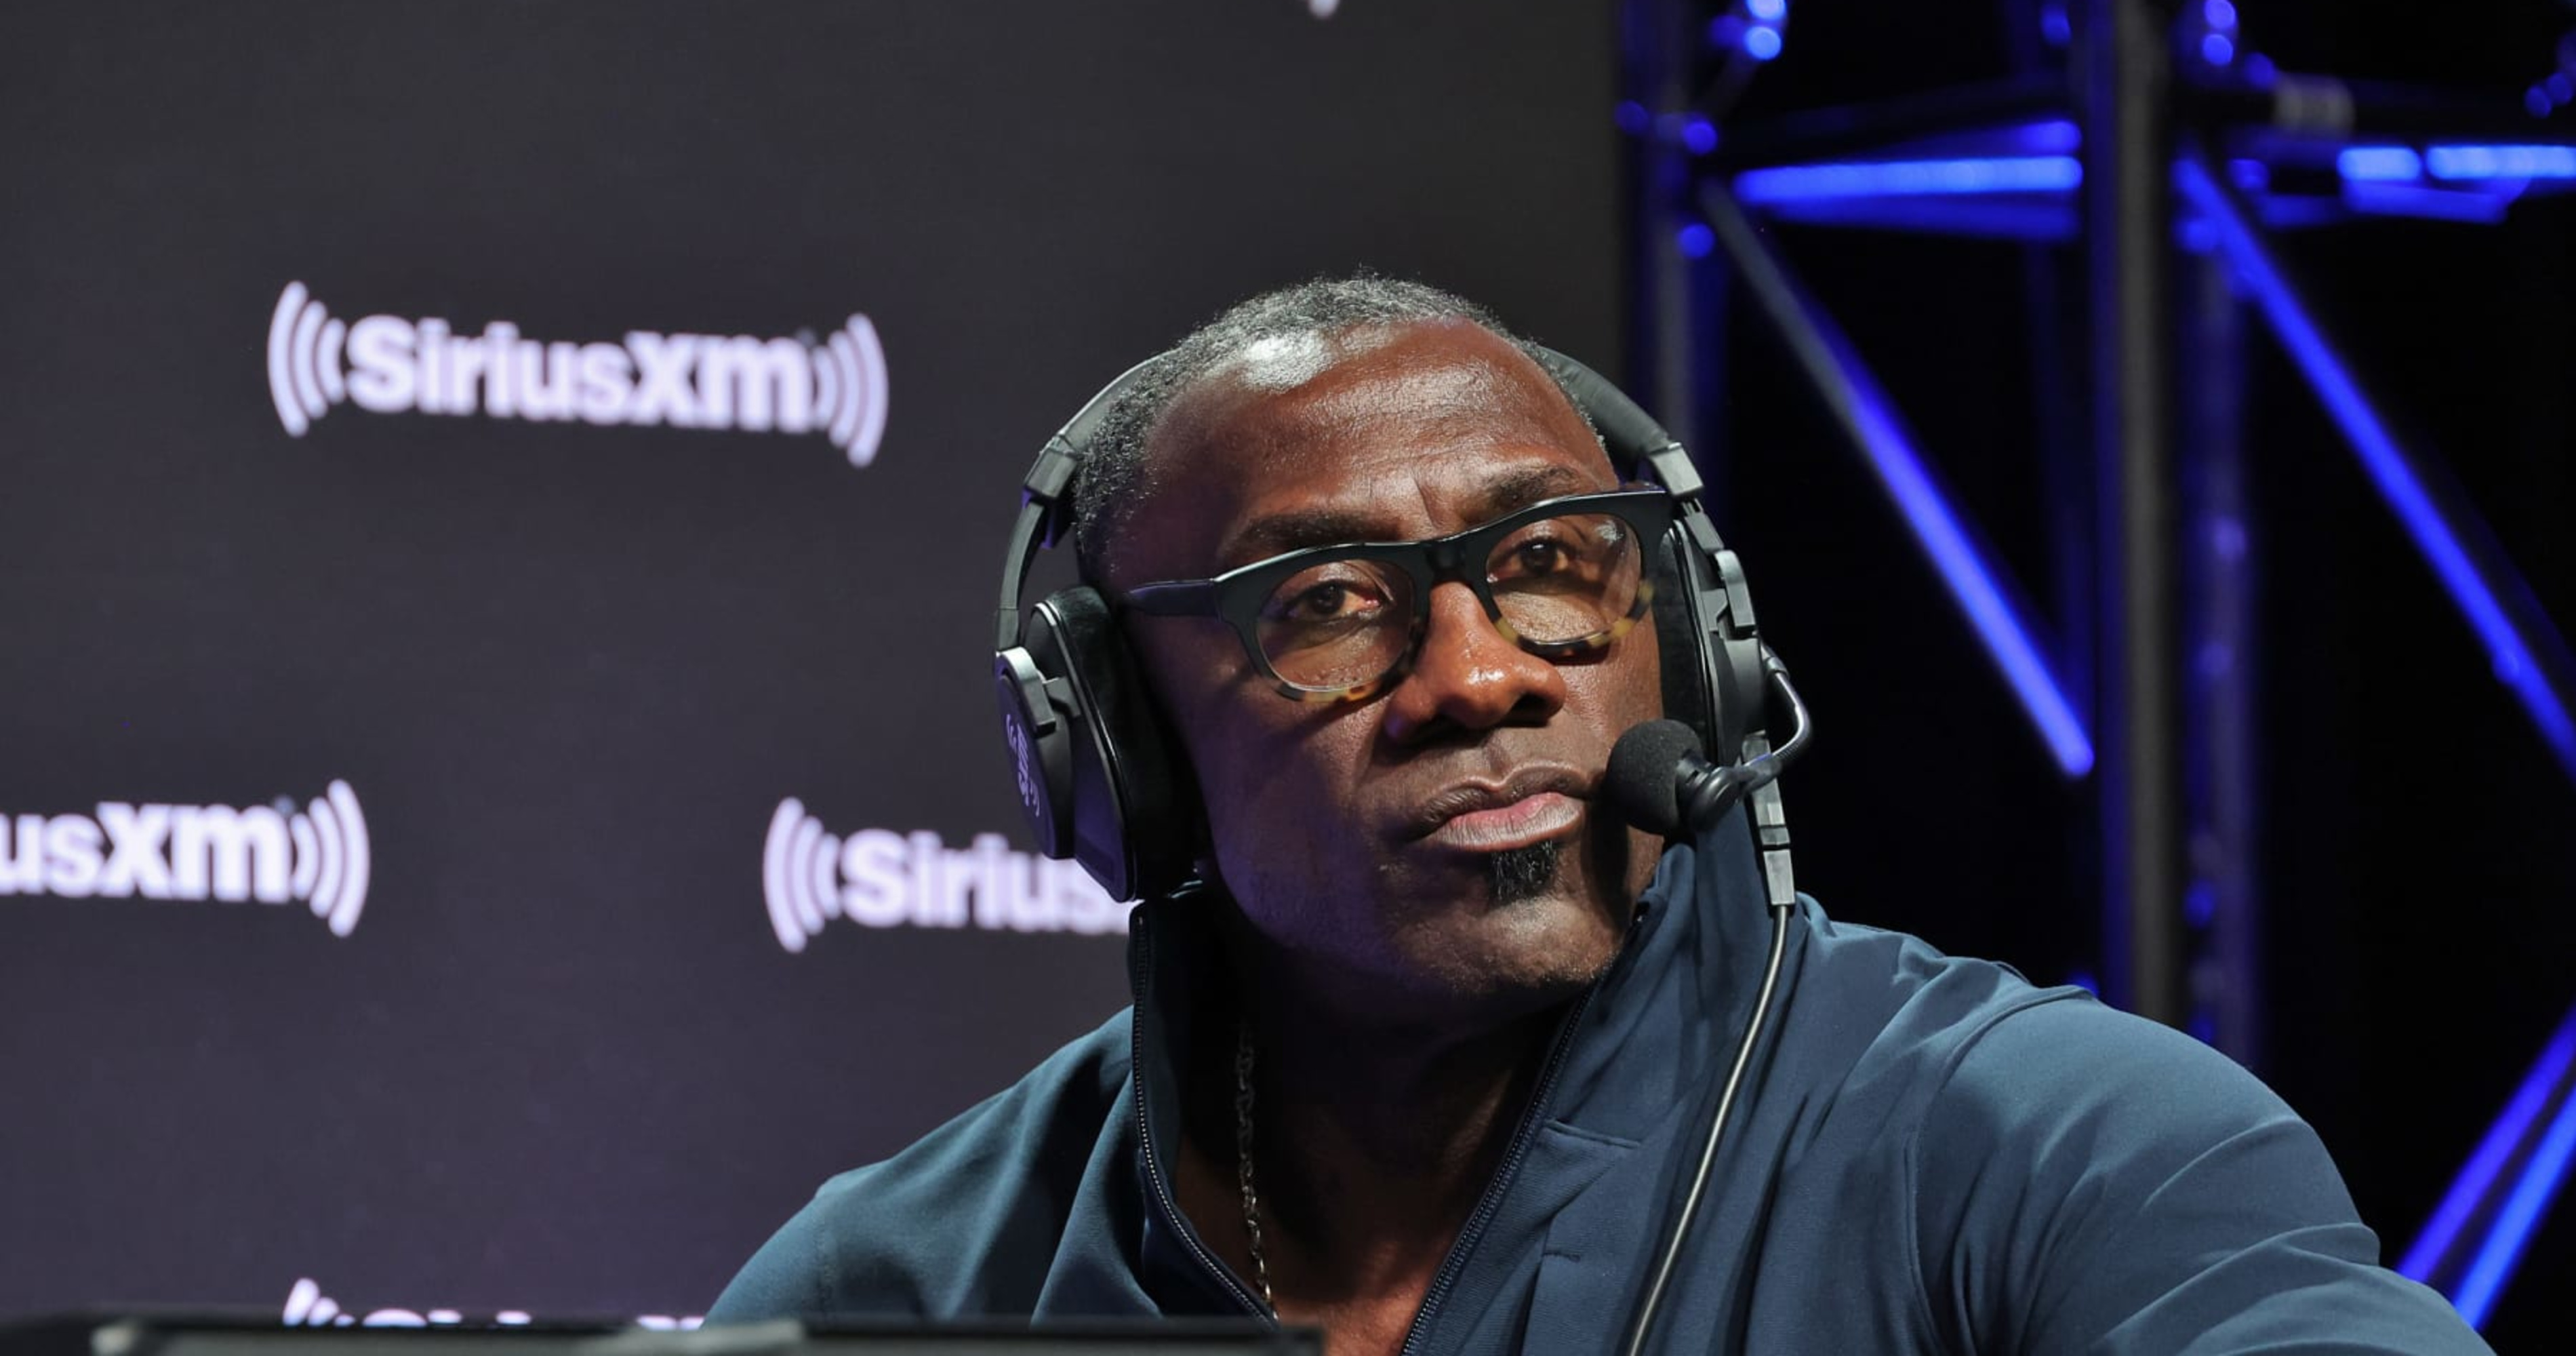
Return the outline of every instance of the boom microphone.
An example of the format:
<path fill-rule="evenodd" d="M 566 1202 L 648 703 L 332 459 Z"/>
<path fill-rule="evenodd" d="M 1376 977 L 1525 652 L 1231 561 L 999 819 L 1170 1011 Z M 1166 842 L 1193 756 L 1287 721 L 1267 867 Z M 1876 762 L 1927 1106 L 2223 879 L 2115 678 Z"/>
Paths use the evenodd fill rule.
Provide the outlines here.
<path fill-rule="evenodd" d="M 1663 719 L 1634 726 L 1617 740 L 1609 756 L 1603 786 L 1611 807 L 1633 826 L 1668 837 L 1680 836 L 1684 827 L 1679 808 L 1679 783 L 1693 765 L 1707 767 L 1699 737 L 1685 724 L 1677 720 Z"/>
<path fill-rule="evenodd" d="M 1756 763 L 1721 767 L 1705 758 L 1700 738 L 1681 721 L 1662 719 L 1638 725 L 1617 739 L 1608 761 L 1604 785 L 1611 806 L 1632 825 L 1669 838 L 1695 834 L 1711 826 L 1749 789 L 1775 774 L 1776 769 Z"/>
<path fill-rule="evenodd" d="M 1634 826 L 1669 838 L 1706 831 L 1750 792 L 1755 842 L 1769 899 L 1770 945 L 1760 989 L 1707 1128 L 1695 1173 L 1665 1237 L 1656 1267 L 1627 1329 L 1626 1356 L 1640 1356 L 1646 1346 L 1677 1261 L 1711 1177 L 1712 1167 L 1773 1001 L 1784 959 L 1789 922 L 1797 904 L 1789 860 L 1788 831 L 1775 780 L 1785 763 L 1803 749 L 1810 732 L 1807 714 L 1779 662 L 1765 649 L 1765 665 L 1773 688 L 1788 706 L 1794 725 L 1790 739 L 1775 752 L 1761 733 L 1747 738 L 1743 762 L 1719 767 L 1704 756 L 1700 738 L 1684 723 L 1666 718 L 1638 725 L 1616 740 L 1605 771 L 1602 789 L 1612 809 Z"/>

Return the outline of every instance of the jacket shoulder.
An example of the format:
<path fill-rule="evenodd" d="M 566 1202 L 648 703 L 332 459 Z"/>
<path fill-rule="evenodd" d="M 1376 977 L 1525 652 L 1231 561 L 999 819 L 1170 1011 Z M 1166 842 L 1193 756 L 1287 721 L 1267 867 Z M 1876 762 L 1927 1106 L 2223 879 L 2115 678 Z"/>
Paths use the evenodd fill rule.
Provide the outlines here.
<path fill-rule="evenodd" d="M 2437 1294 L 2380 1267 L 2377 1237 L 2363 1224 L 2323 1143 L 2298 1115 L 2247 1069 L 2191 1037 L 2078 995 L 2024 1007 L 1983 1026 L 1960 1049 L 1919 1124 L 1910 1156 L 1919 1268 L 1927 1303 L 1961 1339 L 2035 1349 L 2073 1349 L 2104 1340 L 2133 1350 L 2235 1350 L 2290 1333 L 2352 1351 L 2475 1352 L 2486 1348 Z"/>
<path fill-rule="evenodd" d="M 1124 1097 L 1132 1059 L 1132 1010 L 1122 1010 L 1100 1027 L 1064 1046 L 1011 1086 L 961 1113 L 890 1158 L 835 1176 L 750 1259 L 707 1314 L 711 1323 L 839 1314 L 958 1315 L 1031 1311 L 1081 1198 L 1104 1188 L 1098 1164 L 1133 1161 L 1112 1151 L 1129 1137 Z"/>
<path fill-rule="evenodd" d="M 2070 1002 L 2092 1001 L 2080 988 L 2034 986 L 2009 964 L 1948 954 L 1910 934 L 1832 920 L 1809 899 L 1803 904 L 1808 937 L 1798 982 L 1798 1003 L 1831 1015 L 1818 1025 L 1848 1063 L 1846 1094 L 1856 1087 L 1879 1085 L 1898 1102 L 1919 1105 L 1951 1075 L 1966 1052 L 2004 1019 Z"/>

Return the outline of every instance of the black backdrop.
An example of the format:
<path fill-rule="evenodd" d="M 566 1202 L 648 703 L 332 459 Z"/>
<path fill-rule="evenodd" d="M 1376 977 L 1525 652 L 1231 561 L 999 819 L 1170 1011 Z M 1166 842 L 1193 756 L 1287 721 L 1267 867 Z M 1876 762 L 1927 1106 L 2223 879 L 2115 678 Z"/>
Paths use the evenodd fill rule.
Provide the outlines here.
<path fill-rule="evenodd" d="M 1109 934 L 826 920 L 797 953 L 783 947 L 763 890 L 766 835 L 789 797 L 837 837 L 867 831 L 865 906 L 892 912 L 923 833 L 960 852 L 996 832 L 1025 849 L 986 680 L 994 572 L 1020 473 L 1044 436 L 1100 383 L 1238 295 L 1322 271 L 1374 265 L 1486 298 L 1540 337 L 1617 370 L 1620 212 L 1610 23 L 1604 7 L 1364 2 L 1321 21 L 1303 4 L 885 4 L 47 5 L 0 16 L 0 111 L 9 204 L 0 219 L 0 816 L 45 818 L 0 916 L 0 1316 L 105 1300 L 283 1305 L 300 1278 L 345 1310 L 692 1315 L 824 1175 L 898 1148 L 1124 1003 L 1122 920 L 1020 907 L 1002 921 L 1107 923 Z M 343 399 L 290 437 L 265 369 L 271 316 L 292 281 L 344 323 L 375 315 L 639 352 L 691 335 L 821 339 L 863 314 L 883 342 L 884 439 L 862 467 L 826 434 L 376 411 Z M 309 808 L 338 779 L 360 807 L 372 875 L 345 939 L 305 907 L 317 879 L 282 903 L 213 900 L 223 853 L 317 871 L 338 812 Z M 92 891 L 82 844 L 111 815 L 142 850 L 214 832 L 200 899 Z M 321 376 L 319 329 L 296 339 L 287 375 Z"/>
<path fill-rule="evenodd" d="M 1607 372 L 1622 369 L 1626 282 L 1611 7 L 1347 0 L 1323 21 L 1295 0 L 1114 6 L 595 3 L 188 7 L 121 0 L 0 11 L 0 963 L 0 1318 L 93 1301 L 685 1317 L 826 1174 L 882 1154 L 985 1094 L 1125 1000 L 1115 919 L 979 839 L 1025 848 L 985 680 L 992 579 L 1017 478 L 1042 436 L 1114 372 L 1249 290 L 1364 264 L 1457 288 Z M 2274 1058 L 2261 1070 L 2319 1128 L 2393 1256 L 2413 1234 L 2569 1000 L 2570 791 L 2278 355 L 2252 343 Z M 2053 982 L 2094 964 L 2090 786 L 2060 780 L 1879 498 L 1754 324 L 1731 337 L 1721 513 L 1825 733 L 1792 784 L 1802 879 L 1841 917 L 1901 926 Z M 2327 312 L 2418 447 L 2446 455 L 2555 616 L 2576 616 L 2568 534 L 2576 225 L 2563 199 L 2525 204 L 2496 232 L 2401 222 L 2294 242 Z M 292 384 L 348 334 L 285 331 L 283 401 L 267 367 L 272 319 L 293 282 L 344 324 L 373 316 L 636 353 L 696 335 L 822 341 L 862 314 L 883 344 L 883 439 L 861 467 L 832 435 L 378 411 Z M 1947 475 L 2025 581 L 2048 579 L 2033 361 L 2063 341 L 2028 324 L 2018 250 L 1784 227 L 1781 242 L 1872 358 Z M 2565 19 L 2539 0 L 2425 20 L 2414 0 L 2247 5 L 2247 34 L 2289 67 L 2470 84 L 2527 79 Z M 1806 4 L 1747 116 L 2003 73 L 2002 17 L 1972 6 Z M 184 895 L 166 857 L 177 829 L 285 871 L 282 903 L 96 895 L 83 850 L 109 819 L 164 860 L 99 869 Z M 2575 1239 L 2561 1209 L 2496 1314 L 2495 1339 L 2557 1332 Z M 966 924 L 873 926 L 817 908 L 835 887 L 869 919 L 902 912 L 921 833 L 940 846 L 933 900 Z M 345 939 L 307 907 L 351 900 L 337 780 L 360 807 L 373 868 Z M 2423 724 L 2466 751 L 2474 774 L 2439 783 L 2400 756 Z M 810 891 L 764 871 L 839 867 L 826 833 L 861 860 Z"/>

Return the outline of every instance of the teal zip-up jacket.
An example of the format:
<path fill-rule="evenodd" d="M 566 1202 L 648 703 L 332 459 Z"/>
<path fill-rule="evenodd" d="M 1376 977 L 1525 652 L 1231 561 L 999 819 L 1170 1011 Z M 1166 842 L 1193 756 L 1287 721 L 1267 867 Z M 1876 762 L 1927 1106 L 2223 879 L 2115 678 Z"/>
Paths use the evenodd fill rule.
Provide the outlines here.
<path fill-rule="evenodd" d="M 2312 1129 L 2242 1068 L 2189 1038 L 2101 1005 L 2079 989 L 2035 989 L 2006 966 L 1943 955 L 1913 937 L 1833 922 L 1809 900 L 1792 920 L 1778 998 L 1656 1326 L 1655 1351 L 1945 1353 L 2483 1352 L 2489 1350 L 2436 1293 L 2377 1266 L 2378 1248 Z M 893 1158 L 835 1178 L 751 1260 L 709 1313 L 710 1323 L 782 1316 L 1267 1316 L 1240 1279 L 1198 1242 L 1169 1188 L 1179 1109 L 1175 1054 L 1191 1039 L 1192 985 L 1215 973 L 1203 902 L 1181 897 L 1138 909 L 1129 953 L 1137 1004 Z M 1406 1345 L 1412 1354 L 1616 1351 L 1698 1157 L 1708 1116 L 1759 986 L 1770 926 L 1741 814 L 1664 856 L 1618 960 L 1567 1016 L 1509 1150 L 1439 1273 Z"/>

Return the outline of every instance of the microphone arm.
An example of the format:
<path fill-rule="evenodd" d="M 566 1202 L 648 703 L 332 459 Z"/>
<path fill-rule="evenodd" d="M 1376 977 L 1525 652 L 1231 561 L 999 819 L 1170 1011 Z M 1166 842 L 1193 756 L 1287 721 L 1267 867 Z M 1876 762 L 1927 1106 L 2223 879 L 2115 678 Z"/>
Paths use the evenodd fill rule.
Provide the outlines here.
<path fill-rule="evenodd" d="M 1764 674 L 1771 690 L 1789 713 L 1791 728 L 1787 739 L 1775 750 L 1759 731 L 1748 737 L 1736 763 L 1720 766 L 1694 756 L 1686 757 L 1677 795 L 1679 819 L 1694 834 L 1712 825 L 1749 792 L 1770 905 L 1778 909 L 1795 903 L 1795 890 L 1789 851 L 1789 835 L 1776 781 L 1788 764 L 1805 751 L 1813 732 L 1810 713 L 1776 653 L 1765 644 L 1762 653 Z"/>
<path fill-rule="evenodd" d="M 1708 827 L 1748 791 L 1752 794 L 1754 825 L 1769 902 L 1770 944 L 1760 989 L 1712 1115 L 1692 1180 L 1629 1328 L 1625 1356 L 1642 1356 L 1694 1217 L 1711 1178 L 1713 1165 L 1754 1051 L 1772 1005 L 1783 965 L 1790 917 L 1796 903 L 1788 830 L 1777 784 L 1778 775 L 1805 749 L 1813 731 L 1810 714 L 1776 654 L 1766 644 L 1761 652 L 1767 682 L 1790 712 L 1792 731 L 1776 751 L 1759 731 L 1747 738 L 1738 763 L 1720 768 L 1686 753 L 1676 798 L 1681 820 L 1693 833 Z"/>

